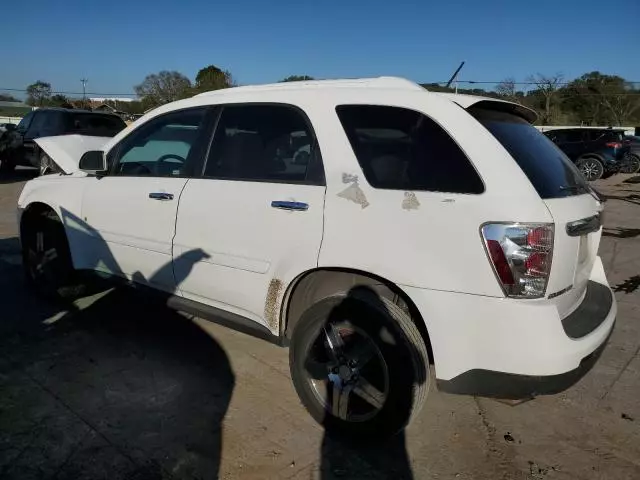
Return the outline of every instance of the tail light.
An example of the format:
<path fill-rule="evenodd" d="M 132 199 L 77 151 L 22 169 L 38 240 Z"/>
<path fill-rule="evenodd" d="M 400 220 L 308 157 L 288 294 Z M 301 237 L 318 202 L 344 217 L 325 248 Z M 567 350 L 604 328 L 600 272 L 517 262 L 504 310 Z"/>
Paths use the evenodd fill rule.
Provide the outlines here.
<path fill-rule="evenodd" d="M 620 148 L 622 147 L 622 143 L 616 142 L 607 142 L 605 145 L 608 147 L 616 148 Z"/>
<path fill-rule="evenodd" d="M 523 298 L 539 298 L 545 295 L 552 262 L 554 229 L 553 224 L 526 224 L 516 223 L 510 224 L 495 223 L 484 225 L 481 230 L 488 256 L 503 290 L 508 297 Z"/>

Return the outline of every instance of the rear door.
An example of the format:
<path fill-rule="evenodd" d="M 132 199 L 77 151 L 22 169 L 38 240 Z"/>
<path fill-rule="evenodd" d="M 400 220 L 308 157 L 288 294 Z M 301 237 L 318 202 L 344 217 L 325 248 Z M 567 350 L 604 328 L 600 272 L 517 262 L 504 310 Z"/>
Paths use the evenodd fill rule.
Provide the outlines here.
<path fill-rule="evenodd" d="M 472 107 L 469 112 L 486 127 L 511 155 L 532 183 L 554 219 L 555 229 L 552 266 L 545 296 L 556 304 L 561 317 L 568 315 L 582 299 L 596 260 L 601 234 L 601 203 L 575 167 L 557 146 L 523 119 L 511 113 L 494 111 L 489 109 Z"/>
<path fill-rule="evenodd" d="M 202 177 L 189 180 L 181 197 L 173 249 L 175 274 L 181 294 L 188 299 L 244 316 L 266 326 L 274 333 L 278 332 L 279 307 L 286 285 L 302 272 L 316 267 L 322 238 L 325 188 L 323 169 L 313 130 L 305 114 L 293 106 L 281 104 L 228 105 L 222 108 Z"/>

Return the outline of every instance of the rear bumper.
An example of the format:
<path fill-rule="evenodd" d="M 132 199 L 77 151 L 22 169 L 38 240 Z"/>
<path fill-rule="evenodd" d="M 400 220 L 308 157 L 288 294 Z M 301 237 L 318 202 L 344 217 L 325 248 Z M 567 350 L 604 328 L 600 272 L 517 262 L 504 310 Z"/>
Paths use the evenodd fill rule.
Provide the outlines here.
<path fill-rule="evenodd" d="M 556 306 L 543 299 L 531 301 L 489 297 L 447 292 L 435 292 L 408 287 L 407 291 L 425 319 L 431 342 L 438 384 L 444 391 L 510 398 L 521 398 L 532 394 L 556 393 L 576 382 L 596 361 L 613 328 L 617 309 L 615 299 L 607 283 L 599 256 L 591 273 L 590 286 L 580 306 L 565 319 L 560 318 Z M 598 305 L 605 298 L 605 306 Z"/>

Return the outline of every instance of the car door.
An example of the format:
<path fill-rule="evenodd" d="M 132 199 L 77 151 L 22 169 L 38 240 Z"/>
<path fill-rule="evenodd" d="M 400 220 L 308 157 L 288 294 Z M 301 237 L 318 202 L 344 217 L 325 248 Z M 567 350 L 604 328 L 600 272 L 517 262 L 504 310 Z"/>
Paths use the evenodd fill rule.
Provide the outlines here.
<path fill-rule="evenodd" d="M 325 186 L 320 154 L 310 122 L 302 110 L 278 103 L 222 106 L 202 178 L 189 180 L 181 197 L 174 243 L 174 268 L 180 294 L 187 299 L 238 314 L 262 324 L 274 333 L 278 332 L 279 306 L 287 284 L 300 273 L 316 267 L 322 238 Z M 199 252 L 194 260 L 190 252 Z"/>
<path fill-rule="evenodd" d="M 194 108 L 173 112 L 156 117 L 135 129 L 107 153 L 107 160 L 111 167 L 108 175 L 94 178 L 83 195 L 82 216 L 92 245 L 81 267 L 112 274 L 120 275 L 146 285 L 172 292 L 175 287 L 172 266 L 172 241 L 174 234 L 177 209 L 181 192 L 196 164 L 202 164 L 204 127 L 208 111 L 204 108 Z"/>

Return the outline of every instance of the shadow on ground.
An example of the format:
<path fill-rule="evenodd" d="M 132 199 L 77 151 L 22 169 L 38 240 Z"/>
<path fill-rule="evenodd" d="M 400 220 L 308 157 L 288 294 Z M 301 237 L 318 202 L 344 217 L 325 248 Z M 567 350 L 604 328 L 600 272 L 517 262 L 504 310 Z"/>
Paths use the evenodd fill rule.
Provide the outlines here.
<path fill-rule="evenodd" d="M 168 309 L 156 301 L 125 288 L 108 290 L 82 301 L 78 309 L 64 309 L 39 302 L 23 287 L 21 266 L 1 260 L 18 254 L 16 239 L 0 240 L 0 300 L 2 307 L 0 332 L 0 478 L 107 478 L 111 479 L 216 478 L 219 470 L 223 420 L 234 384 L 234 378 L 226 354 L 217 342 L 182 315 Z"/>

